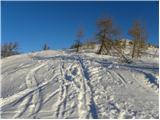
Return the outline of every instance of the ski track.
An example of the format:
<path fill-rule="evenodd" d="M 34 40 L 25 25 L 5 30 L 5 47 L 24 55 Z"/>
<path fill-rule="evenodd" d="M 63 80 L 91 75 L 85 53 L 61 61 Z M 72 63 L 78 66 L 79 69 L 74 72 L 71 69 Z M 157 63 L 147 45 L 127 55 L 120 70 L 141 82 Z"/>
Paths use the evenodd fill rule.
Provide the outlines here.
<path fill-rule="evenodd" d="M 82 80 L 81 85 L 81 87 L 80 92 L 78 97 L 79 101 L 79 118 L 98 118 L 97 116 L 95 104 L 92 93 L 92 89 L 90 85 L 91 78 L 90 80 L 88 69 L 83 58 L 80 57 L 82 56 L 78 56 L 77 58 L 79 61 L 78 60 L 81 76 L 82 74 L 81 82 Z"/>
<path fill-rule="evenodd" d="M 33 95 L 27 96 L 30 98 L 27 98 L 28 100 L 25 99 L 21 104 L 23 105 L 27 104 L 26 105 L 22 110 L 20 109 L 19 108 L 20 112 L 16 114 L 15 115 L 13 118 L 15 118 L 20 117 L 27 108 L 28 106 L 29 108 L 30 110 L 28 111 L 32 114 L 31 115 L 35 113 L 39 110 L 40 106 L 41 97 L 39 88 L 35 93 L 35 91 L 31 94 Z M 42 64 L 37 67 L 34 67 L 36 68 L 30 70 L 26 77 L 26 84 L 28 89 L 35 87 L 39 86 L 38 85 L 37 81 L 35 77 L 35 75 L 36 71 L 43 67 L 45 64 Z M 33 104 L 29 106 L 28 105 L 29 103 L 30 102 Z M 21 108 L 21 105 L 20 106 Z"/>
<path fill-rule="evenodd" d="M 102 82 L 101 80 L 104 79 L 108 81 L 112 81 L 113 82 L 121 87 L 126 87 L 126 89 L 130 89 L 131 86 L 130 85 L 120 73 L 113 69 L 109 69 L 105 68 L 101 65 L 99 64 L 95 66 L 94 64 L 96 63 L 97 64 L 95 61 L 91 60 L 87 61 L 89 62 L 85 62 L 86 64 L 89 75 L 89 77 L 95 85 L 99 84 L 100 85 L 99 89 L 103 89 L 101 90 L 105 93 L 104 94 L 99 93 L 97 94 L 101 94 L 97 96 L 92 92 L 94 94 L 94 98 L 93 98 L 96 104 L 96 111 L 98 112 L 93 114 L 98 114 L 98 118 L 130 118 L 134 118 L 136 117 L 136 113 L 134 110 L 126 109 L 127 107 L 126 105 L 125 108 L 121 108 L 123 107 L 113 98 L 115 98 L 114 93 L 114 87 L 108 87 L 107 89 L 103 87 Z M 97 99 L 95 98 L 103 99 L 107 102 L 107 106 L 105 105 L 98 105 L 100 104 L 96 101 Z M 146 87 L 143 87 L 141 83 L 141 89 L 146 90 Z M 109 110 L 110 111 L 105 111 L 105 107 Z M 132 104 L 124 102 L 124 104 Z M 106 76 L 102 77 L 106 74 Z M 136 82 L 138 81 L 136 80 L 135 80 Z M 139 81 L 138 83 L 140 84 Z M 95 89 L 94 91 L 96 91 Z M 113 94 L 110 94 L 111 93 Z M 107 112 L 109 113 L 106 113 Z"/>
<path fill-rule="evenodd" d="M 59 66 L 59 71 L 61 74 L 61 78 L 59 78 L 60 86 L 60 90 L 58 99 L 56 105 L 55 115 L 53 115 L 57 118 L 63 118 L 65 109 L 65 105 L 64 105 L 66 100 L 67 92 L 67 85 L 65 85 L 66 81 L 65 83 L 64 74 L 63 65 L 65 65 L 61 62 L 63 61 L 60 59 L 60 63 L 61 63 Z"/>
<path fill-rule="evenodd" d="M 31 64 L 27 64 L 25 65 L 20 65 L 17 67 L 13 69 L 15 70 L 8 72 L 6 69 L 6 71 L 1 74 L 3 74 L 7 73 L 7 75 L 12 74 L 20 70 L 28 68 L 31 66 L 33 67 L 33 65 Z"/>
<path fill-rule="evenodd" d="M 27 89 L 16 94 L 4 99 L 1 99 L 1 107 L 2 109 L 6 107 L 4 106 L 11 105 L 15 105 L 20 102 L 21 102 L 18 108 L 17 108 L 18 110 L 14 116 L 12 117 L 14 118 L 18 118 L 23 115 L 26 110 L 29 109 L 28 117 L 31 116 L 32 116 L 37 113 L 40 109 L 42 100 L 42 96 L 40 94 L 40 90 L 42 89 L 54 79 L 58 76 L 57 75 L 53 75 L 53 77 L 47 81 L 43 82 L 42 84 L 38 84 L 35 76 L 36 71 L 37 71 L 46 65 L 45 61 L 44 63 L 42 63 L 37 67 L 34 68 L 29 71 L 26 77 L 26 81 Z M 48 98 L 44 100 L 46 101 L 50 98 Z"/>
<path fill-rule="evenodd" d="M 100 84 L 100 88 L 104 91 L 101 92 L 107 93 L 107 94 L 103 95 L 103 93 L 101 94 L 102 98 L 99 99 L 105 98 L 105 100 L 108 104 L 107 107 L 112 106 L 112 110 L 108 111 L 108 113 L 109 111 L 111 115 L 112 111 L 119 113 L 120 113 L 120 110 L 117 104 L 114 100 L 114 97 L 111 95 L 108 94 L 112 91 L 111 90 L 111 89 L 106 90 L 103 86 L 104 85 Z M 95 66 L 92 64 L 93 65 L 88 65 L 88 70 L 90 74 L 90 76 L 93 81 L 94 83 L 95 81 L 95 84 L 101 83 L 101 81 L 99 81 L 103 78 L 102 74 L 104 71 L 103 72 L 102 67 L 101 65 Z M 103 113 L 107 112 L 104 109 L 104 105 L 102 108 L 97 101 L 97 99 L 95 99 L 97 107 L 96 106 L 96 111 L 97 113 L 93 113 L 96 114 L 98 114 L 98 111 L 99 112 Z M 105 75 L 106 79 L 107 77 L 108 79 L 114 81 L 112 80 L 116 78 L 113 78 L 113 77 L 110 71 L 107 70 L 107 74 L 108 73 L 106 77 Z M 97 96 L 98 95 L 94 95 L 94 98 L 99 97 L 100 97 L 99 95 Z M 99 114 L 100 115 L 96 117 L 102 117 L 103 118 L 103 115 Z M 99 78 L 98 80 L 94 78 Z M 108 118 L 110 118 L 109 116 L 108 114 Z M 87 63 L 91 64 L 90 62 Z M 107 116 L 104 117 L 104 118 L 106 117 L 107 119 Z M 117 116 L 116 116 L 117 118 L 119 117 Z M 122 81 L 121 78 L 120 80 Z M 124 81 L 123 82 L 124 84 Z"/>

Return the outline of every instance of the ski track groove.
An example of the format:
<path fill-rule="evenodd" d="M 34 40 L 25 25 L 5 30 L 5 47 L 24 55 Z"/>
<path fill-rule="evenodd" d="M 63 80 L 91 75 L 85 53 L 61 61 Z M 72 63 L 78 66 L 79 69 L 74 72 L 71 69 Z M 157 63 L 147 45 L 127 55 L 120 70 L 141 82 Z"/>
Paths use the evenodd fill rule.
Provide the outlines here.
<path fill-rule="evenodd" d="M 113 70 L 108 70 L 107 70 L 109 74 L 110 72 L 110 74 L 114 80 L 118 80 L 117 79 L 121 81 L 122 84 L 126 87 L 128 87 L 127 83 L 123 77 L 118 73 Z M 118 77 L 113 76 L 116 75 Z"/>
<path fill-rule="evenodd" d="M 101 87 L 105 93 L 107 92 L 111 92 L 110 91 L 106 91 L 102 84 L 101 83 L 100 79 L 101 79 L 105 76 L 100 75 L 104 72 L 106 71 L 102 70 L 103 67 L 99 64 L 95 66 L 92 64 L 92 61 L 87 62 L 90 64 L 88 66 L 87 64 L 90 79 L 92 79 L 93 83 L 95 81 L 96 83 L 97 79 L 94 78 L 99 78 L 98 81 L 98 85 L 100 82 Z M 118 114 L 119 112 L 118 116 L 120 116 L 120 108 L 116 105 L 118 105 L 116 101 L 114 100 L 112 96 L 108 95 L 106 96 L 106 94 L 105 94 L 104 98 L 105 97 L 107 97 L 106 101 L 108 102 L 108 107 L 111 106 L 113 107 L 113 110 L 117 111 Z M 112 73 L 109 71 L 105 69 L 108 74 L 107 75 L 105 78 L 105 79 L 107 78 L 109 79 L 107 80 L 112 79 L 112 82 L 114 78 L 112 77 Z M 101 111 L 102 113 L 102 110 L 105 114 L 106 110 L 105 112 L 99 105 L 95 108 L 97 109 L 98 107 L 98 110 L 93 114 L 98 114 L 97 112 Z M 125 81 L 124 80 L 121 76 L 117 74 L 117 75 L 123 84 L 126 85 Z M 96 117 L 98 118 L 99 116 L 97 115 Z M 103 97 L 103 93 L 102 95 Z M 109 114 L 111 114 L 110 112 Z"/>
<path fill-rule="evenodd" d="M 57 78 L 57 75 L 54 75 L 52 78 L 47 81 L 45 81 L 45 82 L 41 84 L 36 87 L 34 87 L 30 89 L 28 89 L 28 88 L 16 94 L 6 98 L 2 98 L 1 101 L 1 105 L 0 103 L 1 106 L 0 107 L 2 108 L 7 105 L 14 103 L 14 105 L 20 100 L 27 96 L 40 89 L 41 88 L 42 89 L 54 79 Z"/>
<path fill-rule="evenodd" d="M 90 80 L 88 71 L 86 65 L 85 67 L 85 62 L 83 60 L 79 55 L 78 57 L 78 61 L 81 75 L 82 75 L 81 89 L 79 95 L 79 112 L 80 118 L 97 118 L 97 114 L 95 110 L 96 108 L 94 102 L 93 95 L 92 97 L 92 92 L 91 88 L 90 83 L 91 80 Z"/>
<path fill-rule="evenodd" d="M 28 88 L 26 90 L 22 91 L 15 95 L 11 96 L 8 98 L 1 99 L 1 108 L 4 108 L 5 106 L 10 104 L 13 105 L 17 104 L 19 101 L 23 101 L 20 104 L 18 109 L 19 109 L 17 113 L 13 116 L 13 118 L 17 118 L 21 116 L 27 109 L 27 108 L 30 109 L 30 113 L 31 112 L 29 116 L 33 115 L 33 114 L 37 115 L 35 114 L 40 110 L 41 104 L 39 103 L 43 101 L 42 100 L 40 93 L 40 89 L 41 89 L 55 78 L 58 76 L 55 75 L 50 79 L 39 85 L 38 84 L 35 78 L 35 72 L 46 65 L 47 64 L 43 63 L 37 67 L 34 68 L 29 71 L 27 76 L 26 77 L 26 83 Z"/>
<path fill-rule="evenodd" d="M 30 113 L 33 114 L 37 112 L 40 106 L 39 100 L 41 100 L 40 95 L 40 90 L 38 89 L 35 93 L 35 90 L 32 94 L 31 92 L 31 98 L 30 96 L 29 100 L 26 101 L 26 99 L 21 103 L 25 104 L 29 104 L 30 101 L 32 104 L 33 105 L 28 106 L 27 106 L 26 106 L 18 113 L 13 117 L 19 117 L 24 113 L 27 108 L 27 107 L 30 109 Z M 32 89 L 33 87 L 37 87 L 38 84 L 35 77 L 35 72 L 44 66 L 46 64 L 42 64 L 37 67 L 34 67 L 36 68 L 30 70 L 26 77 L 26 84 L 29 90 L 30 88 Z M 33 106 L 31 109 L 30 108 L 32 106 Z"/>
<path fill-rule="evenodd" d="M 101 83 L 100 80 L 102 77 L 100 73 L 100 72 L 102 68 L 103 67 L 99 64 L 95 66 L 93 66 L 93 62 L 95 63 L 95 62 L 91 60 L 90 59 L 86 60 L 88 62 L 84 62 L 87 64 L 85 64 L 87 71 L 89 75 L 88 75 L 90 80 L 92 80 L 92 82 L 97 82 L 98 80 L 98 84 Z M 93 101 L 95 101 L 94 97 L 95 97 L 94 93 L 92 91 L 92 99 L 91 99 L 94 103 L 95 104 L 91 103 L 93 104 L 92 117 L 97 119 L 98 118 L 99 118 L 97 107 L 98 109 L 98 107 L 96 102 Z M 91 88 L 91 85 L 90 86 Z"/>
<path fill-rule="evenodd" d="M 55 114 L 54 117 L 59 118 L 63 118 L 64 116 L 65 109 L 65 105 L 64 105 L 66 101 L 67 97 L 67 87 L 66 83 L 65 85 L 66 81 L 64 77 L 64 69 L 63 71 L 64 67 L 63 69 L 64 65 L 64 62 L 62 65 L 62 61 L 64 60 L 60 59 L 59 72 L 61 73 L 61 77 L 58 79 L 60 83 L 60 93 L 58 94 L 60 94 L 57 101 L 56 106 Z"/>

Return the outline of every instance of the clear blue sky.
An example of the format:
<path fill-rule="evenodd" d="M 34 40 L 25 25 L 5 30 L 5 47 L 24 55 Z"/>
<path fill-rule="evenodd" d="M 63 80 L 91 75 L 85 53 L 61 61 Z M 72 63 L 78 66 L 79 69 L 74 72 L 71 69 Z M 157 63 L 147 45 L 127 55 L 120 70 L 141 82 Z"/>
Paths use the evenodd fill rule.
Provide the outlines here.
<path fill-rule="evenodd" d="M 128 35 L 128 29 L 132 26 L 132 22 L 137 19 L 143 20 L 146 26 L 149 38 L 148 37 L 149 42 L 153 43 L 158 45 L 158 39 L 159 33 L 158 28 L 159 24 L 158 15 L 158 2 L 153 1 L 139 2 L 135 1 L 131 2 L 132 1 L 124 2 L 111 2 L 107 1 L 95 2 L 61 2 L 52 1 L 44 2 L 17 2 L 2 2 L 1 9 L 2 21 L 2 43 L 13 41 L 17 41 L 19 43 L 21 52 L 36 51 L 41 49 L 41 47 L 44 43 L 48 43 L 51 48 L 54 49 L 68 48 L 72 44 L 76 38 L 76 33 L 81 25 L 85 31 L 85 35 L 84 39 L 89 38 L 93 38 L 96 31 L 96 20 L 106 15 L 111 16 L 116 24 L 122 31 L 122 36 L 125 38 L 130 38 Z"/>

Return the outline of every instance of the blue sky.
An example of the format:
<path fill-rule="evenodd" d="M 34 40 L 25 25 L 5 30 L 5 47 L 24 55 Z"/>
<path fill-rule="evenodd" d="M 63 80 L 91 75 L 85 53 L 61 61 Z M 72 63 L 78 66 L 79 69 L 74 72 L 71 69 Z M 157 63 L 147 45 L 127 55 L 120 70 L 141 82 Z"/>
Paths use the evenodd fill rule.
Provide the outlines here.
<path fill-rule="evenodd" d="M 142 20 L 147 29 L 149 42 L 158 45 L 159 33 L 158 28 L 159 24 L 158 15 L 158 2 L 154 1 L 147 1 L 143 2 L 133 1 L 134 2 L 128 1 L 120 2 L 106 1 L 100 2 L 96 1 L 88 2 L 84 1 L 76 2 L 71 1 L 71 2 L 60 2 L 55 1 L 41 2 L 35 2 L 31 1 L 25 2 L 17 2 L 2 2 L 1 7 L 2 36 L 1 39 L 3 43 L 12 41 L 12 42 L 16 41 L 20 44 L 19 50 L 22 52 L 36 51 L 40 50 L 43 44 L 46 43 L 53 49 L 59 49 L 66 48 L 70 47 L 76 38 L 76 33 L 81 26 L 84 28 L 85 34 L 83 40 L 89 38 L 93 38 L 97 30 L 96 21 L 100 18 L 106 15 L 111 16 L 117 26 L 121 29 L 123 38 L 131 38 L 128 35 L 128 29 L 130 29 L 132 25 L 133 21 L 137 19 Z"/>

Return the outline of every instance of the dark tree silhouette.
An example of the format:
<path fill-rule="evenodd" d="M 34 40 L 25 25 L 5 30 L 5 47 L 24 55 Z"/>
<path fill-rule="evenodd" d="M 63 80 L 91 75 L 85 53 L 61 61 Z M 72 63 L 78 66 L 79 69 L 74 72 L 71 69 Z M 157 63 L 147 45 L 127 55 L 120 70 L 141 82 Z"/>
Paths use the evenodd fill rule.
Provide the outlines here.
<path fill-rule="evenodd" d="M 18 43 L 16 42 L 12 43 L 12 42 L 8 43 L 4 43 L 1 47 L 1 57 L 6 57 L 18 54 L 20 53 L 17 51 L 18 47 Z"/>
<path fill-rule="evenodd" d="M 104 18 L 103 18 L 99 20 L 98 20 L 97 24 L 99 31 L 97 35 L 97 39 L 99 40 L 100 44 L 100 48 L 98 52 L 96 53 L 101 54 L 109 54 L 109 55 L 111 54 L 110 51 L 113 44 L 113 39 L 116 38 L 116 37 L 119 33 L 118 29 L 113 25 L 113 20 L 110 18 L 106 17 Z"/>
<path fill-rule="evenodd" d="M 120 35 L 120 30 L 113 24 L 113 20 L 111 18 L 107 17 L 104 18 L 99 20 L 98 20 L 97 24 L 99 29 L 99 31 L 97 35 L 97 37 L 100 43 L 100 48 L 97 53 L 98 54 L 105 54 L 109 55 L 113 54 L 113 50 L 118 57 L 119 57 L 121 62 L 130 63 L 132 62 L 124 55 L 124 54 L 122 50 L 122 48 L 124 48 L 123 44 L 121 43 L 123 42 L 118 42 L 114 40 L 118 40 Z M 111 51 L 112 49 L 112 53 Z"/>
<path fill-rule="evenodd" d="M 46 43 L 42 46 L 42 50 L 49 50 L 50 49 L 48 45 Z"/>
<path fill-rule="evenodd" d="M 74 47 L 76 48 L 76 52 L 79 52 L 79 50 L 81 46 L 82 45 L 81 40 L 84 35 L 84 30 L 82 29 L 80 29 L 77 34 L 77 39 L 76 39 Z"/>

